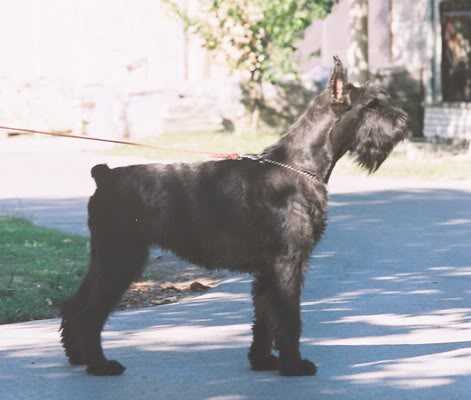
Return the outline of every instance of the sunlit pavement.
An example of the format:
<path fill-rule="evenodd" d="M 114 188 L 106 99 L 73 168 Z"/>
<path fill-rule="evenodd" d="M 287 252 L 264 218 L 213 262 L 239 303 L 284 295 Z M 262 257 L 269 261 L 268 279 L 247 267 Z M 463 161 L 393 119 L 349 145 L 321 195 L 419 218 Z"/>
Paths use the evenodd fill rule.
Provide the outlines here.
<path fill-rule="evenodd" d="M 274 374 L 249 371 L 246 355 L 251 333 L 250 277 L 242 276 L 228 281 L 202 296 L 155 308 L 113 314 L 104 334 L 104 343 L 109 356 L 119 360 L 129 368 L 123 376 L 104 378 L 86 376 L 82 368 L 68 366 L 59 344 L 57 319 L 0 326 L 0 400 L 39 399 L 219 399 L 412 399 L 468 399 L 471 386 L 471 182 L 432 183 L 366 178 L 335 178 L 332 183 L 328 230 L 313 254 L 303 296 L 303 355 L 317 362 L 319 369 L 317 377 L 285 378 Z M 0 212 L 9 213 L 15 209 L 39 223 L 62 228 L 68 231 L 84 231 L 87 188 L 77 184 L 76 193 L 66 184 L 64 197 L 47 192 L 47 186 L 28 194 L 26 190 L 8 194 L 0 187 Z M 69 178 L 77 182 L 89 180 L 87 171 L 71 166 L 70 171 L 80 174 Z M 40 186 L 49 182 L 46 174 L 34 182 Z M 67 174 L 62 170 L 59 175 L 66 179 Z"/>

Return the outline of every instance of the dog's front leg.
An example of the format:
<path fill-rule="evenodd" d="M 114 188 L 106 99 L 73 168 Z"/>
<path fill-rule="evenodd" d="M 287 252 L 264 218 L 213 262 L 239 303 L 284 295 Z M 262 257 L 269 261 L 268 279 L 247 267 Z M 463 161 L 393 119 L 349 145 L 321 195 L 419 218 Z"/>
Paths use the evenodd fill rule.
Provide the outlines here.
<path fill-rule="evenodd" d="M 301 295 L 301 289 L 303 278 L 303 268 L 305 260 L 294 254 L 289 254 L 278 259 L 272 267 L 272 287 L 270 288 L 271 310 L 273 314 L 276 328 L 275 336 L 277 345 L 279 350 L 279 364 L 280 374 L 287 376 L 298 376 L 313 375 L 317 372 L 315 364 L 308 360 L 302 359 L 299 349 L 299 343 L 301 332 L 300 299 Z"/>
<path fill-rule="evenodd" d="M 248 357 L 253 370 L 258 371 L 279 370 L 279 358 L 272 354 L 273 343 L 274 339 L 274 324 L 272 312 L 272 302 L 270 297 L 272 293 L 271 287 L 273 287 L 272 276 L 262 272 L 255 274 L 252 289 L 252 293 L 254 308 L 253 339 Z"/>

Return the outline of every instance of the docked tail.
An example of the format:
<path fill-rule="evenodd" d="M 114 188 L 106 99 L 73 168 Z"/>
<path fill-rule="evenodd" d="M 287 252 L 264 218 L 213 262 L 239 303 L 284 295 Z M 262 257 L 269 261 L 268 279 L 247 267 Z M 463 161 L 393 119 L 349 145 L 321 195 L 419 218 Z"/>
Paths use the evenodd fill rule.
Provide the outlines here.
<path fill-rule="evenodd" d="M 99 164 L 94 166 L 91 170 L 91 174 L 93 178 L 94 178 L 97 185 L 97 187 L 103 186 L 109 179 L 109 175 L 111 170 L 106 164 Z"/>

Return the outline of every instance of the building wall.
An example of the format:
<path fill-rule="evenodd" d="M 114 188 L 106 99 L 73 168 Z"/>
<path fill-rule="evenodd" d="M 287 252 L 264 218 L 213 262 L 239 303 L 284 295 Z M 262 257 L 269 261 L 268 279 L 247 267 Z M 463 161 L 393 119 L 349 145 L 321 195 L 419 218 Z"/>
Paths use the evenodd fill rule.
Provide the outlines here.
<path fill-rule="evenodd" d="M 382 68 L 390 66 L 392 56 L 391 52 L 392 50 L 391 11 L 392 4 L 396 0 L 386 0 L 382 1 L 369 1 L 369 17 L 368 26 L 369 32 L 373 33 L 368 37 L 369 43 L 369 55 L 370 69 L 373 73 Z"/>
<path fill-rule="evenodd" d="M 428 8 L 429 4 L 429 0 L 417 0 L 413 1 L 407 0 L 394 0 L 391 4 L 392 58 L 392 63 L 397 66 L 407 67 L 412 70 L 422 68 L 429 62 L 430 54 L 428 54 L 428 34 L 430 26 L 428 18 L 429 12 Z"/>
<path fill-rule="evenodd" d="M 388 90 L 399 99 L 414 119 L 413 124 L 415 134 L 430 137 L 439 136 L 449 138 L 471 138 L 471 122 L 470 115 L 471 105 L 467 103 L 459 103 L 441 104 L 441 79 L 440 75 L 441 47 L 441 36 L 438 10 L 438 6 L 441 0 L 376 0 L 369 2 L 369 66 L 374 78 L 390 83 Z M 349 43 L 348 17 L 350 0 L 341 0 L 323 23 L 322 64 L 330 65 L 332 55 L 338 54 L 345 59 Z M 399 80 L 390 80 L 391 76 L 399 76 Z"/>
<path fill-rule="evenodd" d="M 297 45 L 297 50 L 296 54 L 297 60 L 301 74 L 309 74 L 313 69 L 322 65 L 322 59 L 321 59 L 323 39 L 323 27 L 324 21 L 318 20 L 312 23 L 310 27 L 308 27 L 304 33 L 303 37 Z"/>
<path fill-rule="evenodd" d="M 383 1 L 369 1 L 369 11 L 368 30 L 372 33 L 369 37 L 369 49 L 368 53 L 370 70 L 374 71 L 391 63 L 391 36 L 389 27 L 390 25 L 390 0 L 385 0 Z M 349 22 L 350 0 L 342 0 L 336 4 L 331 13 L 323 22 L 322 65 L 331 65 L 333 55 L 338 55 L 343 60 L 347 60 L 347 54 L 350 43 L 350 31 Z"/>
<path fill-rule="evenodd" d="M 332 57 L 336 55 L 346 62 L 349 43 L 349 34 L 348 11 L 349 9 L 348 0 L 343 0 L 335 5 L 330 15 L 326 17 L 323 23 L 322 38 L 322 64 L 325 66 L 332 66 Z"/>

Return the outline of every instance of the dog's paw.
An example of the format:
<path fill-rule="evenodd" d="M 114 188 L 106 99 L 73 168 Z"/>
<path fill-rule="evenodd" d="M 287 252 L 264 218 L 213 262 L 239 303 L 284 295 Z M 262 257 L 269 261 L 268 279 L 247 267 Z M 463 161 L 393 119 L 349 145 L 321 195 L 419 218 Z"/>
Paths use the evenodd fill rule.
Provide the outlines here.
<path fill-rule="evenodd" d="M 316 374 L 317 368 L 315 364 L 308 360 L 304 359 L 296 362 L 284 364 L 280 365 L 280 374 L 284 376 L 312 376 Z"/>
<path fill-rule="evenodd" d="M 101 376 L 111 376 L 120 375 L 124 372 L 126 368 L 121 364 L 117 361 L 113 360 L 107 360 L 94 364 L 90 364 L 87 368 L 87 373 L 92 375 Z"/>
<path fill-rule="evenodd" d="M 269 355 L 269 356 L 262 358 L 254 359 L 250 361 L 251 365 L 251 369 L 255 371 L 269 371 L 278 370 L 279 368 L 279 358 L 273 355 Z"/>

